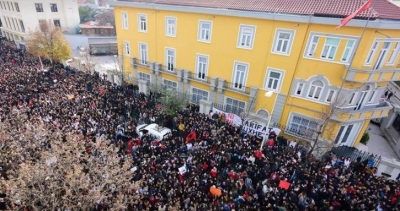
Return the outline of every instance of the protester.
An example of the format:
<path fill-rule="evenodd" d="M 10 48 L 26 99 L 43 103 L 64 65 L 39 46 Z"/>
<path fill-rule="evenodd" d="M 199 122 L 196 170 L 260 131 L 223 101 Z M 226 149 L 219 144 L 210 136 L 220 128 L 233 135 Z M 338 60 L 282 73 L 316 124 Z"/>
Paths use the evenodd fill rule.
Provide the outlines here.
<path fill-rule="evenodd" d="M 60 130 L 64 133 L 80 133 L 86 141 L 105 134 L 119 149 L 118 154 L 126 156 L 125 162 L 130 162 L 135 169 L 132 173 L 132 181 L 143 181 L 142 187 L 128 192 L 138 196 L 136 201 L 129 201 L 127 210 L 196 210 L 200 211 L 213 210 L 233 211 L 246 210 L 300 211 L 335 210 L 400 210 L 398 206 L 400 193 L 398 181 L 390 180 L 375 175 L 373 159 L 369 159 L 365 162 L 360 159 L 355 161 L 330 155 L 318 160 L 305 154 L 298 143 L 280 139 L 276 134 L 271 134 L 265 147 L 259 151 L 261 141 L 255 137 L 243 134 L 240 127 L 227 124 L 225 115 L 216 113 L 201 114 L 192 106 L 169 119 L 162 116 L 161 111 L 156 105 L 155 98 L 126 87 L 117 86 L 107 81 L 98 74 L 90 75 L 69 67 L 64 68 L 60 64 L 52 71 L 49 61 L 44 60 L 44 66 L 49 70 L 41 70 L 39 61 L 28 54 L 24 54 L 22 59 L 11 42 L 3 41 L 1 46 L 0 69 L 0 101 L 1 107 L 0 120 L 7 119 L 14 110 L 25 112 L 32 123 L 37 122 L 45 124 L 49 129 Z M 170 126 L 174 133 L 161 141 L 147 133 L 139 139 L 135 131 L 138 124 L 151 121 Z M 101 201 L 93 205 L 95 210 L 106 210 L 110 209 Z"/>

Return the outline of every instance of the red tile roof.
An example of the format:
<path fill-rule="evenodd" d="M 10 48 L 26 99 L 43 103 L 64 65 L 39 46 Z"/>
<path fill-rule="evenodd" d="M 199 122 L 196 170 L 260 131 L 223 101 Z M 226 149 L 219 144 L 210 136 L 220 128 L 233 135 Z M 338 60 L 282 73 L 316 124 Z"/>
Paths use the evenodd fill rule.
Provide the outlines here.
<path fill-rule="evenodd" d="M 323 15 L 341 17 L 349 15 L 363 5 L 366 0 L 116 0 L 123 2 L 134 2 L 159 4 L 178 5 L 210 8 L 238 10 L 279 13 L 283 13 L 305 15 Z M 400 8 L 385 0 L 374 0 L 372 7 L 369 11 L 365 11 L 356 17 L 362 17 L 366 18 L 369 15 L 374 18 L 387 19 L 400 20 Z"/>

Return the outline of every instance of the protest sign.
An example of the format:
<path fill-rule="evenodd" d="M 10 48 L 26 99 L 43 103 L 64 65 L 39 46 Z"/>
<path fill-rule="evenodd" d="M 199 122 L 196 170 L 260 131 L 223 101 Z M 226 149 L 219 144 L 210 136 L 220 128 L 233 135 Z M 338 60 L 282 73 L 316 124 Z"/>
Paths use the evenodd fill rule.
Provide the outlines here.
<path fill-rule="evenodd" d="M 183 166 L 179 168 L 178 167 L 179 173 L 179 174 L 184 175 L 185 174 L 187 170 L 186 171 L 186 166 L 185 165 Z"/>
<path fill-rule="evenodd" d="M 280 180 L 279 187 L 284 189 L 288 190 L 290 186 L 290 183 L 286 181 L 282 180 Z"/>
<path fill-rule="evenodd" d="M 251 135 L 253 135 L 259 138 L 262 138 L 268 136 L 273 130 L 277 136 L 278 136 L 281 131 L 279 128 L 274 128 L 270 127 L 268 128 L 266 127 L 266 123 L 260 123 L 257 121 L 250 120 L 246 120 L 243 124 L 243 130 L 246 134 Z"/>
<path fill-rule="evenodd" d="M 232 113 L 230 113 L 224 112 L 215 108 L 213 108 L 212 111 L 214 113 L 224 113 L 226 118 L 226 123 L 233 125 L 240 126 L 242 125 L 242 119 L 238 116 Z"/>

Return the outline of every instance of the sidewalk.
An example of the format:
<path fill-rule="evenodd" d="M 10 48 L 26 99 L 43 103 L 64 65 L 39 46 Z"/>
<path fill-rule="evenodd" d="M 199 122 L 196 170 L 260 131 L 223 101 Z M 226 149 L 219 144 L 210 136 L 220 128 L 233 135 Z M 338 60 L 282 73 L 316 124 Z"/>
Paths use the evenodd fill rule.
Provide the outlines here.
<path fill-rule="evenodd" d="M 400 159 L 396 154 L 393 149 L 385 138 L 380 129 L 379 126 L 373 124 L 369 124 L 367 131 L 369 133 L 370 139 L 367 145 L 368 149 L 368 152 L 370 152 L 377 155 L 388 158 L 389 159 L 393 159 L 400 160 Z"/>

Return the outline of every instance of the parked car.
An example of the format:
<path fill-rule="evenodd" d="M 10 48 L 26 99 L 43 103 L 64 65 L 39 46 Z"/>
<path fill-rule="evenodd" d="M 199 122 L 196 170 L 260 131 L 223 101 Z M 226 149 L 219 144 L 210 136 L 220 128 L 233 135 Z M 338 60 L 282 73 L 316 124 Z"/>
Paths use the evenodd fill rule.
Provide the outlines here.
<path fill-rule="evenodd" d="M 162 140 L 169 136 L 172 132 L 171 129 L 170 129 L 166 127 L 160 126 L 158 124 L 152 123 L 154 124 L 145 124 L 137 126 L 136 131 L 140 139 L 143 135 L 144 134 L 146 134 L 146 132 L 153 136 L 156 139 L 161 141 Z"/>

